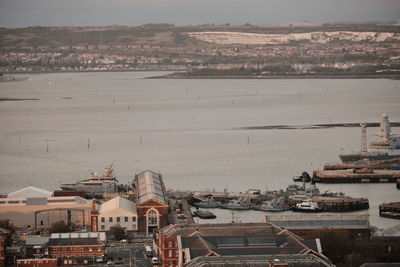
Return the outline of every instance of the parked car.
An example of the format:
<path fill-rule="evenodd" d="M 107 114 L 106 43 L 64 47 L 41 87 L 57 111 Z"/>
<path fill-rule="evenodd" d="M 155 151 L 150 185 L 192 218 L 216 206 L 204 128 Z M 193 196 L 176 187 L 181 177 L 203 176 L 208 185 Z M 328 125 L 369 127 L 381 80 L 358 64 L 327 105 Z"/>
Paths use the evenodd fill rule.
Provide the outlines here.
<path fill-rule="evenodd" d="M 145 252 L 148 257 L 152 257 L 153 256 L 153 252 L 150 246 L 145 246 Z"/>
<path fill-rule="evenodd" d="M 153 257 L 152 260 L 152 264 L 154 265 L 158 265 L 159 262 L 157 257 Z"/>

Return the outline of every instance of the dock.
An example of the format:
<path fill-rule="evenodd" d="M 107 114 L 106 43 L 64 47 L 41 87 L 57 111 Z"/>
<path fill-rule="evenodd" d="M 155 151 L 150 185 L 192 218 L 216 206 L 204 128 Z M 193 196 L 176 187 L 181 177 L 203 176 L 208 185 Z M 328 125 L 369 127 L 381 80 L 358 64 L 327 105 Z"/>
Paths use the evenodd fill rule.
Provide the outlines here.
<path fill-rule="evenodd" d="M 333 164 L 325 164 L 324 166 L 324 170 L 338 170 L 359 169 L 364 169 L 385 170 L 394 170 L 400 167 L 400 158 L 393 158 L 395 159 L 379 160 L 364 160 L 353 162 L 348 162 Z"/>
<path fill-rule="evenodd" d="M 391 203 L 384 203 L 379 206 L 379 215 L 383 217 L 393 218 L 396 219 L 400 219 L 400 202 L 393 202 Z"/>
<path fill-rule="evenodd" d="M 319 183 L 395 183 L 400 177 L 400 170 L 385 170 L 363 169 L 354 169 L 350 170 L 318 170 L 313 172 L 313 181 Z"/>

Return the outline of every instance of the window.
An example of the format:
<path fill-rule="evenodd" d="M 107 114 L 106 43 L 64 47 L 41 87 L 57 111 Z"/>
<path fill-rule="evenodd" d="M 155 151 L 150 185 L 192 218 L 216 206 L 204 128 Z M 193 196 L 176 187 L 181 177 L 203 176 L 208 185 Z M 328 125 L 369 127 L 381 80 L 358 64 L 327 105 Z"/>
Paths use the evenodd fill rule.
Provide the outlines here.
<path fill-rule="evenodd" d="M 97 251 L 101 251 L 101 247 L 99 247 L 101 246 L 97 247 Z"/>
<path fill-rule="evenodd" d="M 109 217 L 109 222 L 113 222 L 113 217 Z"/>
<path fill-rule="evenodd" d="M 57 248 L 55 246 L 53 249 L 53 252 L 57 252 Z"/>
<path fill-rule="evenodd" d="M 76 250 L 75 249 L 74 247 L 71 247 L 71 250 L 72 252 Z"/>
<path fill-rule="evenodd" d="M 90 245 L 89 249 L 90 253 L 92 251 L 92 247 Z"/>
<path fill-rule="evenodd" d="M 104 223 L 105 222 L 105 218 L 103 216 L 101 219 L 102 220 L 100 221 Z"/>
<path fill-rule="evenodd" d="M 101 225 L 101 230 L 105 230 L 105 225 Z"/>
<path fill-rule="evenodd" d="M 168 257 L 172 257 L 172 250 L 169 250 L 168 253 Z"/>
<path fill-rule="evenodd" d="M 172 241 L 168 241 L 168 247 L 172 247 Z"/>
<path fill-rule="evenodd" d="M 80 251 L 83 251 L 85 249 L 82 247 L 80 247 Z"/>
<path fill-rule="evenodd" d="M 62 248 L 63 252 L 66 252 L 66 247 L 64 247 Z"/>
<path fill-rule="evenodd" d="M 136 217 L 132 217 L 132 221 L 135 222 L 136 222 Z"/>
<path fill-rule="evenodd" d="M 158 219 L 157 212 L 153 210 L 150 210 L 148 213 L 148 225 L 157 225 L 158 223 Z"/>
<path fill-rule="evenodd" d="M 128 222 L 128 217 L 125 217 L 125 222 Z"/>
<path fill-rule="evenodd" d="M 116 217 L 118 223 L 119 221 L 120 223 L 120 217 Z"/>

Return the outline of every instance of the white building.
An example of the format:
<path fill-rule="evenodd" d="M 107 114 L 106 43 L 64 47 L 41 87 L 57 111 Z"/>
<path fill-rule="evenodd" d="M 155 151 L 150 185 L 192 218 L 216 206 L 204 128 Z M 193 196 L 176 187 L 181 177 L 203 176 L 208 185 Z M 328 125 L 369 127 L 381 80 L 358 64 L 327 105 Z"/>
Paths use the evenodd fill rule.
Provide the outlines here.
<path fill-rule="evenodd" d="M 36 198 L 41 197 L 45 198 L 50 197 L 52 196 L 52 192 L 47 191 L 43 189 L 32 186 L 29 186 L 8 194 L 7 197 L 11 199 L 28 198 Z"/>
<path fill-rule="evenodd" d="M 122 197 L 118 196 L 102 204 L 99 211 L 98 223 L 99 227 L 99 231 L 109 231 L 111 227 L 117 224 L 124 228 L 128 231 L 137 231 L 138 229 L 137 208 L 135 203 Z"/>

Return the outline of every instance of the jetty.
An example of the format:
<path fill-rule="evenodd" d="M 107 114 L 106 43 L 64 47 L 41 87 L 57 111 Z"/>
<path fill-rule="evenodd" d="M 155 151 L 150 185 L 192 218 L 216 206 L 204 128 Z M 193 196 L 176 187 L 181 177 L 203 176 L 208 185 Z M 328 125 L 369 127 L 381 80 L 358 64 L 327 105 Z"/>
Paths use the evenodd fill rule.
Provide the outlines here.
<path fill-rule="evenodd" d="M 377 170 L 368 168 L 366 169 L 336 170 L 318 170 L 313 172 L 313 181 L 317 183 L 395 183 L 400 177 L 400 170 Z"/>
<path fill-rule="evenodd" d="M 364 169 L 385 170 L 391 170 L 400 169 L 400 157 L 398 158 L 382 160 L 367 160 L 369 159 L 352 162 L 348 162 L 332 164 L 325 164 L 324 166 L 324 170 L 338 170 L 359 169 Z"/>
<path fill-rule="evenodd" d="M 226 208 L 238 210 L 243 209 L 264 210 L 258 208 L 268 202 L 273 206 L 264 211 L 273 211 L 277 212 L 287 210 L 308 199 L 310 199 L 321 207 L 321 211 L 328 212 L 344 212 L 369 209 L 369 202 L 367 198 L 355 198 L 346 196 L 342 193 L 334 193 L 326 192 L 321 194 L 315 184 L 310 185 L 307 189 L 303 183 L 303 186 L 293 185 L 289 186 L 286 190 L 259 192 L 260 190 L 251 189 L 243 193 L 218 192 L 200 191 L 185 191 L 183 192 L 170 190 L 169 195 L 174 198 L 181 198 L 185 200 L 192 206 L 204 206 L 195 204 L 211 198 L 213 204 L 220 203 L 216 206 L 208 206 L 208 208 Z M 246 204 L 240 205 L 240 200 L 246 200 Z M 237 205 L 231 205 L 234 201 Z M 274 207 L 273 202 L 278 203 Z"/>

